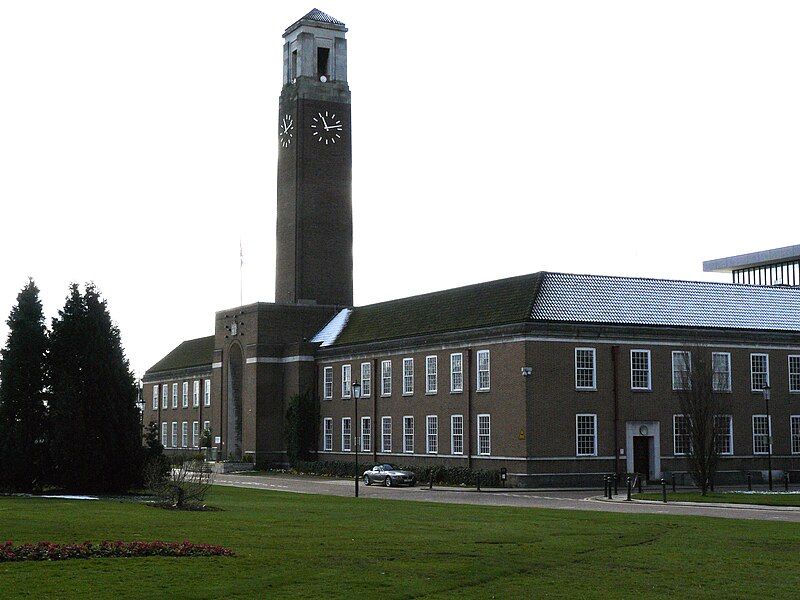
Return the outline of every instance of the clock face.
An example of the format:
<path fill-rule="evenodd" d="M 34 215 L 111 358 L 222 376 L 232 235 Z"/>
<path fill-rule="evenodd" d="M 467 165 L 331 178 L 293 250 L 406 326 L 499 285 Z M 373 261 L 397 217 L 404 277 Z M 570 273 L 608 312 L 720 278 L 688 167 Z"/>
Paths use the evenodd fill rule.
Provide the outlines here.
<path fill-rule="evenodd" d="M 280 121 L 279 130 L 279 138 L 281 146 L 285 148 L 289 146 L 292 142 L 295 130 L 294 129 L 294 123 L 291 115 L 284 115 Z"/>
<path fill-rule="evenodd" d="M 312 117 L 311 128 L 311 132 L 314 139 L 326 145 L 334 144 L 342 138 L 342 124 L 340 119 L 333 113 L 329 111 L 320 111 L 316 116 Z"/>

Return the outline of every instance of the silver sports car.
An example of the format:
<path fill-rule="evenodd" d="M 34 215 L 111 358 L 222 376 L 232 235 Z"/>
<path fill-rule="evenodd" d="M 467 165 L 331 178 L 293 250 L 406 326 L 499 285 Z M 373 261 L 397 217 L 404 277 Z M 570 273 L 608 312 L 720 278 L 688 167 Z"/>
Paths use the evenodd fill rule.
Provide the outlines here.
<path fill-rule="evenodd" d="M 414 486 L 416 480 L 414 472 L 398 470 L 390 464 L 385 463 L 376 465 L 363 473 L 363 480 L 366 486 L 375 483 L 381 483 L 387 487 L 403 485 Z"/>

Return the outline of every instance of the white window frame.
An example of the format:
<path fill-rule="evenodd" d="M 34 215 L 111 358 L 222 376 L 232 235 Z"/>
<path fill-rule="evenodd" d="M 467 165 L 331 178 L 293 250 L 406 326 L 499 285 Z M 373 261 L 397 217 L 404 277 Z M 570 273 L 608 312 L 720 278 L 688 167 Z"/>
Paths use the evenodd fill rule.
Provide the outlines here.
<path fill-rule="evenodd" d="M 630 349 L 630 376 L 631 390 L 636 391 L 652 391 L 652 362 L 651 351 L 647 349 Z M 634 369 L 634 354 L 644 354 L 647 358 L 647 368 L 646 372 L 647 376 L 647 385 L 644 387 L 635 385 L 634 374 L 643 372 L 643 369 L 639 368 Z"/>
<path fill-rule="evenodd" d="M 673 456 L 687 456 L 692 443 L 691 432 L 691 418 L 683 414 L 673 414 Z M 679 434 L 678 421 L 683 419 L 687 424 L 686 429 L 686 433 Z M 679 439 L 681 444 L 685 444 L 685 448 L 682 446 L 683 451 L 679 451 Z M 685 437 L 685 440 L 681 439 L 681 435 Z"/>
<path fill-rule="evenodd" d="M 438 454 L 438 415 L 426 415 L 426 454 Z"/>
<path fill-rule="evenodd" d="M 789 393 L 796 394 L 800 393 L 800 355 L 789 355 L 787 360 Z"/>
<path fill-rule="evenodd" d="M 596 352 L 596 348 L 590 347 L 576 347 L 574 351 L 575 390 L 590 391 L 597 391 L 597 375 Z M 580 365 L 579 354 L 587 352 L 591 354 L 591 368 Z M 584 374 L 591 369 L 591 385 L 581 385 L 582 378 L 580 374 Z"/>
<path fill-rule="evenodd" d="M 463 415 L 458 414 L 456 415 L 451 415 L 451 454 L 456 455 L 464 455 L 464 426 Z M 460 450 L 457 449 L 456 439 L 459 440 Z"/>
<path fill-rule="evenodd" d="M 211 379 L 204 379 L 204 406 L 211 406 Z"/>
<path fill-rule="evenodd" d="M 333 450 L 333 418 L 329 417 L 323 418 L 323 451 L 330 452 Z"/>
<path fill-rule="evenodd" d="M 672 372 L 672 391 L 683 391 L 691 389 L 691 379 L 692 359 L 690 351 L 680 350 L 676 350 L 671 352 Z M 676 358 L 683 356 L 685 360 L 682 362 L 686 369 L 680 369 L 680 359 L 676 365 Z"/>
<path fill-rule="evenodd" d="M 343 417 L 341 420 L 341 452 L 352 452 L 352 421 L 350 417 Z"/>
<path fill-rule="evenodd" d="M 341 371 L 342 375 L 342 384 L 341 388 L 342 392 L 342 398 L 347 399 L 351 398 L 352 392 L 352 368 L 350 364 L 342 365 Z"/>
<path fill-rule="evenodd" d="M 168 437 L 169 433 L 168 428 L 169 426 L 167 421 L 161 423 L 161 440 L 162 446 L 166 448 L 169 447 L 169 441 Z"/>
<path fill-rule="evenodd" d="M 161 387 L 162 391 L 162 410 L 168 409 L 169 405 L 169 385 L 164 383 Z"/>
<path fill-rule="evenodd" d="M 172 384 L 172 408 L 177 410 L 178 406 L 178 384 L 177 382 Z"/>
<path fill-rule="evenodd" d="M 360 430 L 361 445 L 360 450 L 364 452 L 372 452 L 372 438 L 371 419 L 368 415 L 361 418 L 361 432 Z"/>
<path fill-rule="evenodd" d="M 437 393 L 438 387 L 438 357 L 435 355 L 430 355 L 425 357 L 426 379 L 426 389 L 425 393 L 429 395 L 433 395 Z"/>
<path fill-rule="evenodd" d="M 326 366 L 323 370 L 323 398 L 329 400 L 333 399 L 333 387 L 334 383 L 333 378 L 333 366 Z"/>
<path fill-rule="evenodd" d="M 201 384 L 200 380 L 194 380 L 193 382 L 192 399 L 192 403 L 193 407 L 199 407 L 200 403 L 200 384 Z"/>
<path fill-rule="evenodd" d="M 371 383 L 372 379 L 371 366 L 371 362 L 362 362 L 360 367 L 361 381 L 360 379 L 361 387 L 361 398 L 368 398 L 371 394 Z"/>
<path fill-rule="evenodd" d="M 769 365 L 769 354 L 763 353 L 750 353 L 750 360 L 751 382 L 751 392 L 763 392 L 763 386 L 757 388 L 756 376 L 764 376 L 765 385 L 770 386 Z M 765 359 L 764 363 L 765 369 L 763 372 L 755 370 L 755 361 L 756 357 Z"/>
<path fill-rule="evenodd" d="M 409 454 L 413 454 L 414 450 L 414 417 L 406 414 L 403 418 L 403 452 Z"/>
<path fill-rule="evenodd" d="M 476 422 L 477 442 L 477 451 L 480 456 L 491 456 L 491 418 L 490 414 L 478 414 Z M 483 422 L 486 424 L 485 433 L 481 432 Z"/>
<path fill-rule="evenodd" d="M 171 424 L 171 443 L 172 441 L 171 447 L 176 448 L 178 447 L 178 422 L 174 420 Z"/>
<path fill-rule="evenodd" d="M 383 416 L 381 420 L 381 432 L 382 436 L 381 441 L 381 451 L 385 453 L 391 453 L 392 449 L 392 418 L 389 416 Z"/>
<path fill-rule="evenodd" d="M 754 414 L 752 417 L 752 428 L 753 450 L 753 455 L 766 455 L 772 452 L 771 417 L 764 414 Z M 756 436 L 763 436 L 763 433 L 759 434 L 756 433 L 756 418 L 762 418 L 767 419 L 768 429 L 768 434 L 767 432 L 769 446 L 769 450 L 759 451 L 756 450 Z"/>
<path fill-rule="evenodd" d="M 381 396 L 386 397 L 391 396 L 392 390 L 392 360 L 383 360 L 381 363 Z"/>
<path fill-rule="evenodd" d="M 715 443 L 718 437 L 723 436 L 728 439 L 729 447 L 730 451 L 726 452 L 719 451 L 719 455 L 724 456 L 731 456 L 734 454 L 733 437 L 733 416 L 729 414 L 714 415 Z M 718 419 L 727 419 L 728 427 L 727 432 L 719 434 Z"/>
<path fill-rule="evenodd" d="M 202 432 L 208 430 L 210 434 L 211 432 L 212 434 L 211 425 L 211 421 L 207 420 L 203 421 Z M 213 438 L 212 436 L 212 440 L 213 442 Z"/>
<path fill-rule="evenodd" d="M 459 393 L 463 392 L 463 353 L 459 352 L 450 354 L 450 389 L 451 393 Z"/>
<path fill-rule="evenodd" d="M 490 391 L 491 377 L 490 352 L 488 349 L 476 351 L 476 363 L 477 367 L 476 372 L 476 391 L 481 392 L 486 392 Z M 485 369 L 481 365 L 483 357 L 485 357 Z"/>
<path fill-rule="evenodd" d="M 189 436 L 189 425 L 188 421 L 183 421 L 181 424 L 181 448 L 188 448 Z"/>
<path fill-rule="evenodd" d="M 597 415 L 589 413 L 577 413 L 575 420 L 576 446 L 576 456 L 580 457 L 597 456 L 598 454 L 598 432 Z M 591 453 L 581 452 L 581 441 L 590 436 L 589 434 L 581 433 L 580 426 L 581 418 L 590 417 L 592 422 L 593 430 L 591 436 L 593 449 Z"/>
<path fill-rule="evenodd" d="M 732 390 L 732 381 L 731 352 L 712 352 L 712 372 L 713 382 L 712 380 L 713 391 L 726 393 L 730 393 Z M 715 357 L 725 357 L 727 369 L 723 371 L 716 370 Z M 719 375 L 723 374 L 726 376 L 725 380 L 721 381 Z"/>
<path fill-rule="evenodd" d="M 182 408 L 188 408 L 189 404 L 189 382 L 185 380 L 182 384 L 182 394 L 181 398 L 182 402 Z"/>
<path fill-rule="evenodd" d="M 794 455 L 800 454 L 800 415 L 790 415 L 790 452 Z"/>
<path fill-rule="evenodd" d="M 158 410 L 159 404 L 159 387 L 157 384 L 153 386 L 152 405 L 152 410 Z"/>
<path fill-rule="evenodd" d="M 199 446 L 200 429 L 199 428 L 200 425 L 199 421 L 192 421 L 192 448 L 198 448 Z"/>
<path fill-rule="evenodd" d="M 414 385 L 414 362 L 413 358 L 408 357 L 402 359 L 403 371 L 402 394 L 404 396 L 409 396 L 413 395 Z"/>

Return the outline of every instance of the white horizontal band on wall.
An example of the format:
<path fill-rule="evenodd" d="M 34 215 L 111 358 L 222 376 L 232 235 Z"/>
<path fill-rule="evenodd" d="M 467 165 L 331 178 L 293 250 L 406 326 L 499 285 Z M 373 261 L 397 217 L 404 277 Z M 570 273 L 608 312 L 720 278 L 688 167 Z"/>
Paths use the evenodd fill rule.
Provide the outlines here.
<path fill-rule="evenodd" d="M 308 355 L 298 355 L 300 356 L 280 357 L 251 357 L 246 359 L 247 364 L 265 363 L 266 364 L 283 364 L 297 362 L 314 362 L 315 357 Z"/>
<path fill-rule="evenodd" d="M 222 362 L 213 362 L 212 364 L 212 368 L 222 368 Z"/>

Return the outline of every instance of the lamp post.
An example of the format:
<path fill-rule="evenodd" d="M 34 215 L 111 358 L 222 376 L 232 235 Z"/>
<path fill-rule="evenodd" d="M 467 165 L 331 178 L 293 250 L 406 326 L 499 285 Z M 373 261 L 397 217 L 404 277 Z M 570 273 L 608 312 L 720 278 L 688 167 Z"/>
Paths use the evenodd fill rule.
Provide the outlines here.
<path fill-rule="evenodd" d="M 768 436 L 768 480 L 769 490 L 773 491 L 773 481 L 771 457 L 772 451 L 771 442 L 772 438 L 771 433 L 771 421 L 769 408 L 770 392 L 770 387 L 768 384 L 763 387 L 763 395 L 765 403 L 766 414 L 767 418 Z"/>
<path fill-rule="evenodd" d="M 352 393 L 354 401 L 354 425 L 352 428 L 354 435 L 355 463 L 355 497 L 359 497 L 359 484 L 358 461 L 359 442 L 360 440 L 358 434 L 358 402 L 361 392 L 361 386 L 360 382 L 354 382 L 352 385 Z"/>

